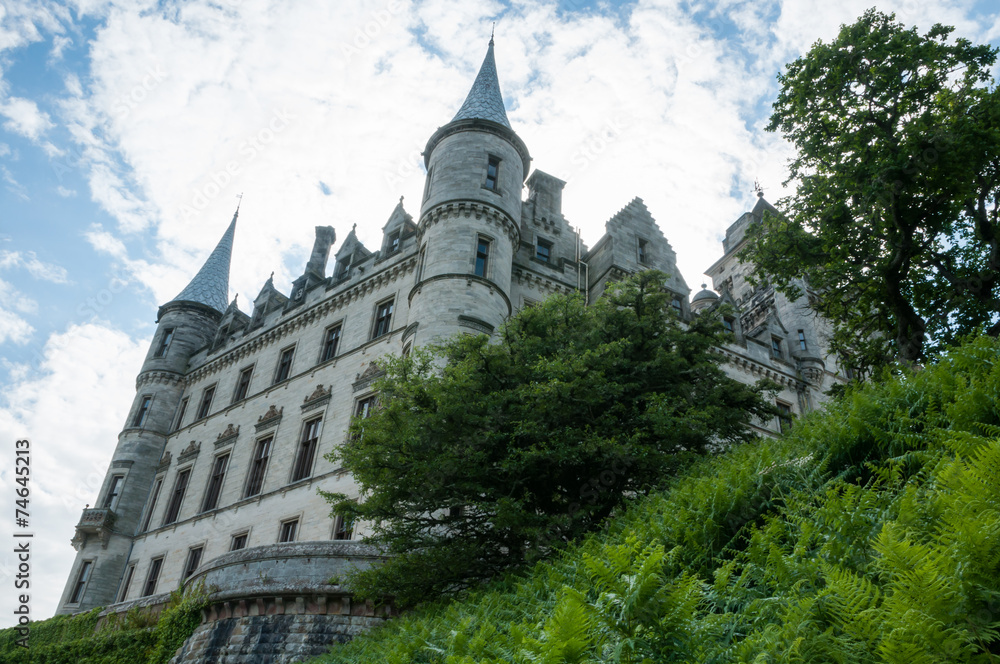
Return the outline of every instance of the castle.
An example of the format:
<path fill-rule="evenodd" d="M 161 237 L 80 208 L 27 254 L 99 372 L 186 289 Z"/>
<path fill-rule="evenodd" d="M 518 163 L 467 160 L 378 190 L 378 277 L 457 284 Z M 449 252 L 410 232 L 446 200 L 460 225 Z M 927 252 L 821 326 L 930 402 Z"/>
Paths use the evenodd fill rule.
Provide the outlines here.
<path fill-rule="evenodd" d="M 746 227 L 770 207 L 763 198 L 727 230 L 723 256 L 708 269 L 715 292 L 703 289 L 694 296 L 676 268 L 676 254 L 639 197 L 606 222 L 606 233 L 592 248 L 585 247 L 560 210 L 564 181 L 531 167 L 528 148 L 509 124 L 500 92 L 491 39 L 485 59 L 466 100 L 452 120 L 431 135 L 425 149 L 426 185 L 416 220 L 399 202 L 387 217 L 380 248 L 365 248 L 352 229 L 336 251 L 331 275 L 326 269 L 335 238 L 334 228 L 317 226 L 312 256 L 286 296 L 266 280 L 248 316 L 228 300 L 229 268 L 239 209 L 204 265 L 178 296 L 159 308 L 156 332 L 136 382 L 137 391 L 95 505 L 84 510 L 72 541 L 78 552 L 60 602 L 59 613 L 76 613 L 100 606 L 153 604 L 186 581 L 205 579 L 234 616 L 279 614 L 372 617 L 372 611 L 350 605 L 349 593 L 327 581 L 348 564 L 368 564 L 378 554 L 358 542 L 366 526 L 332 517 L 317 489 L 356 495 L 350 474 L 324 457 L 345 441 L 349 420 L 366 416 L 374 403 L 379 358 L 459 333 L 493 334 L 509 315 L 551 294 L 582 291 L 593 302 L 609 282 L 648 267 L 664 271 L 676 313 L 687 319 L 729 301 L 735 314 L 724 321 L 732 341 L 721 348 L 732 376 L 747 382 L 768 376 L 782 386 L 777 402 L 783 416 L 758 424 L 761 432 L 778 433 L 795 415 L 813 409 L 831 384 L 845 379 L 834 359 L 825 356 L 827 325 L 809 312 L 805 296 L 793 302 L 766 286 L 751 287 L 737 256 Z"/>

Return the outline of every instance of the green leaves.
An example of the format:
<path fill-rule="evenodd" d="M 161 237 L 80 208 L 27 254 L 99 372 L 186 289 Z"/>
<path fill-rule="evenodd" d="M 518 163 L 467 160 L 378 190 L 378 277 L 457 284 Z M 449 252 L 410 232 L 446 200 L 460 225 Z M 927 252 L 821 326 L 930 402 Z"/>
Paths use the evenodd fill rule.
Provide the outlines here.
<path fill-rule="evenodd" d="M 395 556 L 382 567 L 362 573 L 352 586 L 371 596 L 392 595 L 404 605 L 455 592 L 549 555 L 595 527 L 625 504 L 627 497 L 645 494 L 713 446 L 746 441 L 754 437 L 747 425 L 753 417 L 771 415 L 760 388 L 747 387 L 727 377 L 719 365 L 719 321 L 698 319 L 684 326 L 670 310 L 662 273 L 650 271 L 612 285 L 600 302 L 586 307 L 579 296 L 555 296 L 512 317 L 491 344 L 485 336 L 457 338 L 437 349 L 387 361 L 380 384 L 380 406 L 370 418 L 354 422 L 351 442 L 332 453 L 336 462 L 351 471 L 361 490 L 360 501 L 329 495 L 334 511 L 372 524 L 371 540 Z"/>
<path fill-rule="evenodd" d="M 867 371 L 898 358 L 907 364 L 925 359 L 928 350 L 943 347 L 984 326 L 1000 332 L 1000 222 L 995 205 L 1000 199 L 1000 91 L 986 87 L 997 50 L 950 37 L 953 29 L 936 24 L 923 36 L 873 8 L 829 43 L 817 42 L 806 55 L 787 66 L 768 129 L 780 132 L 798 148 L 788 180 L 796 182 L 796 194 L 779 202 L 782 218 L 767 215 L 750 229 L 743 258 L 756 266 L 757 275 L 793 296 L 807 284 L 812 290 L 811 305 L 834 325 L 833 348 L 855 359 L 856 368 Z"/>

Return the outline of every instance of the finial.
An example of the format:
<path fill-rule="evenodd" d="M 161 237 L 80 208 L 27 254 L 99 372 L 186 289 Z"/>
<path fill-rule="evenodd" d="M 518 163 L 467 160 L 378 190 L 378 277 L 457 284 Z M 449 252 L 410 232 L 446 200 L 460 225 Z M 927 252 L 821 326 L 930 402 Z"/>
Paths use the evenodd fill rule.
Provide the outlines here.
<path fill-rule="evenodd" d="M 356 228 L 356 224 L 355 222 L 352 226 L 352 233 L 355 232 Z"/>
<path fill-rule="evenodd" d="M 758 180 L 755 179 L 754 186 L 754 190 L 759 198 L 762 198 L 764 194 L 761 186 Z"/>
<path fill-rule="evenodd" d="M 399 204 L 401 205 L 403 204 L 404 196 L 401 195 L 399 199 Z"/>
<path fill-rule="evenodd" d="M 704 283 L 700 285 L 703 290 L 707 289 L 707 285 L 708 284 Z"/>
<path fill-rule="evenodd" d="M 274 271 L 273 271 L 270 273 L 269 280 L 273 280 Z"/>
<path fill-rule="evenodd" d="M 495 24 L 497 22 L 493 21 L 493 26 L 491 30 L 491 36 L 489 44 L 490 46 L 494 45 Z"/>
<path fill-rule="evenodd" d="M 237 195 L 238 201 L 237 207 L 236 209 L 236 213 L 237 215 L 242 201 L 243 193 L 242 191 L 241 193 Z"/>

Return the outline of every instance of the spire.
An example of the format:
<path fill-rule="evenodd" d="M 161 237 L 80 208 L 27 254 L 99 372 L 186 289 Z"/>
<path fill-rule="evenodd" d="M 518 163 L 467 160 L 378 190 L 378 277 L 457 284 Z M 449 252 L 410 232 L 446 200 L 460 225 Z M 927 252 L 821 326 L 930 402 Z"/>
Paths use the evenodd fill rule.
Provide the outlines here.
<path fill-rule="evenodd" d="M 467 119 L 483 119 L 492 121 L 511 129 L 507 118 L 499 85 L 494 54 L 494 44 L 492 34 L 487 53 L 479 72 L 464 103 L 452 121 Z"/>
<path fill-rule="evenodd" d="M 223 314 L 227 309 L 228 299 L 229 276 L 232 248 L 239 207 L 237 207 L 231 222 L 221 239 L 200 270 L 186 287 L 172 301 L 181 301 L 194 302 L 208 306 Z"/>

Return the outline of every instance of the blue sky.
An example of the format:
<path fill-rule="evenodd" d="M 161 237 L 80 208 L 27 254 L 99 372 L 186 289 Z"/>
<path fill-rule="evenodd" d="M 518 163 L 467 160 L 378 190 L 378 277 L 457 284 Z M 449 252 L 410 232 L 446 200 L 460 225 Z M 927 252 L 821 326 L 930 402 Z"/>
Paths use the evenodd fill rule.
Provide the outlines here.
<path fill-rule="evenodd" d="M 12 459 L 14 439 L 27 436 L 34 442 L 32 512 L 38 539 L 33 606 L 36 618 L 48 617 L 55 607 L 74 553 L 68 542 L 83 505 L 94 500 L 134 391 L 134 379 L 151 336 L 157 307 L 181 290 L 213 248 L 243 192 L 230 292 L 246 307 L 271 272 L 283 290 L 303 270 L 316 225 L 333 224 L 342 240 L 355 222 L 362 241 L 377 247 L 381 228 L 399 197 L 417 202 L 424 182 L 419 153 L 433 130 L 451 119 L 471 85 L 496 20 L 496 59 L 510 122 L 531 150 L 534 166 L 568 181 L 563 211 L 591 245 L 601 236 L 604 222 L 636 196 L 642 197 L 677 252 L 680 272 L 696 291 L 704 270 L 719 257 L 725 227 L 753 204 L 752 182 L 759 178 L 771 200 L 782 197 L 790 146 L 763 130 L 782 66 L 860 15 L 871 2 L 776 1 L 596 2 L 393 0 L 281 3 L 276 0 L 190 0 L 185 2 L 4 0 L 0 4 L 0 383 L 0 434 Z M 974 42 L 1000 45 L 1000 19 L 994 2 L 902 0 L 878 5 L 909 25 L 949 24 Z M 0 554 L 0 588 L 8 588 L 14 558 Z M 0 592 L 0 626 L 12 623 L 7 603 L 13 592 Z M 13 496 L 10 471 L 0 471 L 0 496 Z M 14 528 L 4 512 L 0 538 Z"/>

